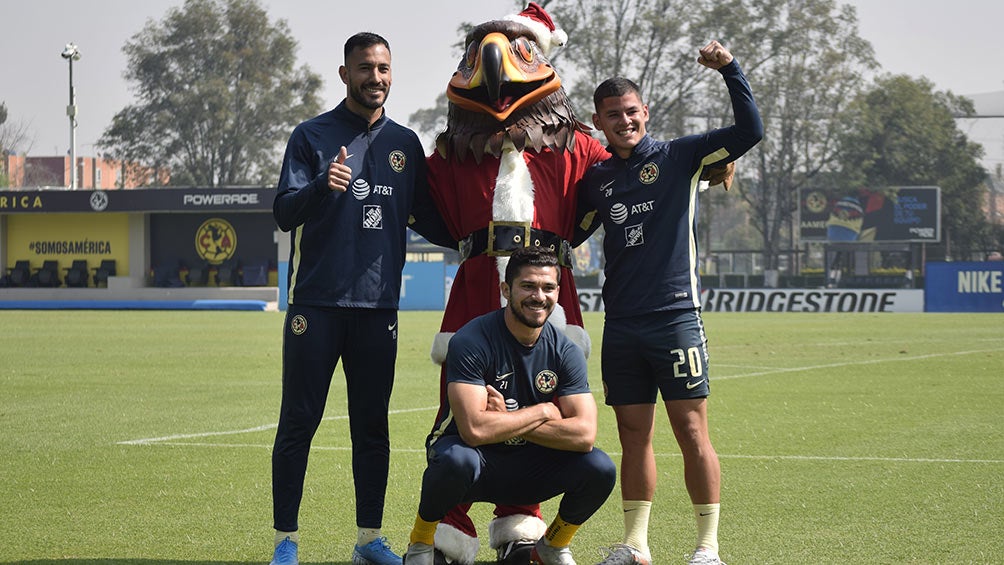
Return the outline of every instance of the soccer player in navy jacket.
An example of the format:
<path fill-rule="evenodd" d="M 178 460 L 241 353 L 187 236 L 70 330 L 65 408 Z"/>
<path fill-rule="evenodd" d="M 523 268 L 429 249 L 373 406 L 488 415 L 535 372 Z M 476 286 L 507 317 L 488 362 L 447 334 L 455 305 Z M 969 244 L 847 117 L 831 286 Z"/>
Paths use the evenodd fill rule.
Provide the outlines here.
<path fill-rule="evenodd" d="M 625 542 L 615 545 L 603 565 L 647 565 L 652 561 L 647 539 L 648 518 L 656 482 L 656 467 L 652 443 L 657 392 L 661 394 L 684 461 L 685 483 L 694 508 L 698 531 L 697 546 L 690 563 L 719 564 L 717 534 L 720 497 L 720 466 L 709 436 L 707 419 L 708 365 L 707 342 L 700 314 L 701 303 L 697 229 L 699 179 L 706 168 L 733 162 L 759 142 L 763 135 L 763 125 L 746 78 L 731 53 L 715 40 L 700 50 L 699 64 L 722 73 L 732 102 L 735 125 L 668 141 L 657 141 L 647 135 L 648 108 L 642 101 L 638 86 L 626 78 L 607 79 L 595 90 L 593 124 L 605 134 L 612 157 L 588 170 L 579 191 L 581 227 L 587 233 L 604 225 L 605 278 L 603 293 L 605 320 L 601 357 L 602 375 L 606 390 L 606 403 L 614 408 L 622 447 L 621 481 L 625 524 Z"/>
<path fill-rule="evenodd" d="M 400 565 L 402 559 L 392 552 L 381 530 L 389 466 L 388 406 L 394 378 L 398 330 L 398 305 L 406 247 L 407 225 L 435 243 L 455 247 L 428 194 L 424 152 L 416 133 L 388 119 L 383 108 L 391 85 L 391 55 L 387 40 L 370 32 L 352 35 L 344 46 L 344 65 L 338 69 L 348 95 L 336 108 L 298 125 L 288 140 L 274 204 L 274 216 L 279 227 L 292 237 L 288 286 L 288 307 L 283 339 L 282 400 L 272 459 L 273 508 L 276 546 L 272 565 L 289 565 L 298 563 L 298 515 L 311 440 L 322 418 L 333 372 L 340 359 L 346 376 L 358 534 L 352 557 L 354 565 Z"/>

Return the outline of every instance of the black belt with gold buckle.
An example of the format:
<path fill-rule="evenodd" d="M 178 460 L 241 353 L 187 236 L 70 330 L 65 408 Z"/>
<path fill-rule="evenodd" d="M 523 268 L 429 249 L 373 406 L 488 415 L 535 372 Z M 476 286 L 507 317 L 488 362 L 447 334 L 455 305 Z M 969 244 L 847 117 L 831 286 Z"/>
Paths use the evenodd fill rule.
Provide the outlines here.
<path fill-rule="evenodd" d="M 517 249 L 534 245 L 551 249 L 557 255 L 560 266 L 572 269 L 571 246 L 568 241 L 549 231 L 532 228 L 528 222 L 491 221 L 487 227 L 475 231 L 459 242 L 459 249 L 461 261 L 477 255 L 485 254 L 489 256 L 507 256 Z"/>

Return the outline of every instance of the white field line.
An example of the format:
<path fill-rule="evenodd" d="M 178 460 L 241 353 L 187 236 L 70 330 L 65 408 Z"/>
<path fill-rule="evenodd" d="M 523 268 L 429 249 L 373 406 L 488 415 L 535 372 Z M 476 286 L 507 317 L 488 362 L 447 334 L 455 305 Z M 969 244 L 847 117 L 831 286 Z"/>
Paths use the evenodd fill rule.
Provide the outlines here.
<path fill-rule="evenodd" d="M 741 455 L 717 454 L 720 459 L 743 459 L 776 461 L 780 460 L 795 461 L 841 461 L 852 462 L 869 461 L 899 463 L 932 463 L 989 464 L 1004 464 L 1004 460 L 986 459 L 932 458 L 888 457 L 815 456 L 795 455 Z M 269 444 L 248 444 L 162 441 L 156 445 L 184 447 L 230 448 L 251 448 L 269 450 L 273 447 Z M 351 447 L 319 446 L 311 446 L 311 451 L 351 451 Z M 424 454 L 426 449 L 409 449 L 393 448 L 392 453 Z M 680 453 L 666 453 L 656 452 L 656 457 L 680 457 Z M 611 456 L 621 456 L 620 452 L 606 451 Z"/>
<path fill-rule="evenodd" d="M 146 438 L 116 442 L 117 445 L 134 445 L 163 444 L 177 440 L 232 435 L 265 431 L 277 428 L 277 424 L 268 424 L 260 426 L 238 430 L 181 434 L 151 438 Z M 392 410 L 387 413 L 390 415 L 400 414 L 412 412 L 436 410 L 438 406 L 417 408 L 398 410 Z M 322 418 L 322 421 L 341 420 L 347 420 L 349 415 L 339 415 Z M 187 443 L 184 445 L 195 445 Z"/>
<path fill-rule="evenodd" d="M 999 353 L 1001 349 L 992 349 L 988 350 L 975 350 L 899 357 L 883 359 L 876 359 L 807 366 L 787 368 L 776 368 L 763 371 L 713 377 L 712 382 L 717 381 L 751 377 L 827 369 L 840 368 L 852 366 L 880 364 L 892 362 L 915 361 L 941 357 L 970 355 L 984 353 Z"/>
<path fill-rule="evenodd" d="M 243 444 L 177 441 L 180 440 L 234 435 L 264 431 L 277 428 L 277 424 L 269 424 L 250 428 L 237 430 L 183 434 L 123 441 L 117 442 L 118 445 L 156 445 L 223 448 L 230 447 L 272 449 L 270 444 Z M 881 457 L 810 456 L 796 455 L 739 455 L 717 454 L 721 458 L 772 460 L 819 461 L 869 461 L 923 463 L 975 463 L 998 464 L 1004 463 L 1004 459 L 909 458 Z M 979 350 L 857 361 L 790 368 L 782 368 L 750 373 L 715 377 L 715 381 L 797 372 L 890 362 L 913 361 L 938 357 L 967 355 L 1000 351 L 998 348 L 989 350 Z M 389 415 L 438 410 L 437 406 L 388 411 Z M 311 446 L 311 450 L 326 451 L 350 451 L 350 447 Z M 391 449 L 396 453 L 424 453 L 425 449 Z M 347 415 L 324 417 L 323 421 L 348 419 Z M 656 453 L 657 456 L 679 457 L 679 453 Z M 620 456 L 619 452 L 607 452 L 613 456 Z"/>

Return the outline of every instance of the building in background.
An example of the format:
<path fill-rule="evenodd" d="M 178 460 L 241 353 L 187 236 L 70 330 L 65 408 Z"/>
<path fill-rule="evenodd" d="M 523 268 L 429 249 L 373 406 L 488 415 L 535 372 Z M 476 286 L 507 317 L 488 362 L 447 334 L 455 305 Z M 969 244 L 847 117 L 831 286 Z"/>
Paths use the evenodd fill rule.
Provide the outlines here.
<path fill-rule="evenodd" d="M 169 170 L 158 170 L 134 164 L 94 157 L 77 157 L 78 189 L 99 189 L 103 190 L 126 189 L 154 186 L 165 186 L 170 180 Z M 9 189 L 30 188 L 69 188 L 71 173 L 69 156 L 38 157 L 10 154 L 4 154 L 0 162 L 0 178 L 6 178 Z"/>

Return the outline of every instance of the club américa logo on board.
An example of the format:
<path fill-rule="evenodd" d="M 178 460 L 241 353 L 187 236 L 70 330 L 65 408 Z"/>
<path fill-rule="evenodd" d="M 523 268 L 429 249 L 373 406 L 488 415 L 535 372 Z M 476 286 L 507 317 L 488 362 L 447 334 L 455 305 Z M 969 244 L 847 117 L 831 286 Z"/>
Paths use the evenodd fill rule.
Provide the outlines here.
<path fill-rule="evenodd" d="M 196 231 L 195 238 L 195 246 L 197 255 L 212 265 L 218 265 L 234 256 L 237 246 L 237 234 L 233 226 L 226 220 L 219 218 L 210 218 L 202 223 Z"/>

